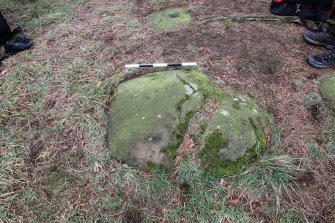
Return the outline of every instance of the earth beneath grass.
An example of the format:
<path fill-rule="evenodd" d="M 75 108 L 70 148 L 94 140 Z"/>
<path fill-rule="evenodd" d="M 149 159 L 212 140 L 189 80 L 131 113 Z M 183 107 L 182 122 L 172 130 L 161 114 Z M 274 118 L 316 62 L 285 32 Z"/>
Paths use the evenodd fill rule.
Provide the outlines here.
<path fill-rule="evenodd" d="M 258 198 L 254 200 L 245 199 L 243 189 L 237 190 L 226 199 L 228 204 L 233 210 L 227 218 L 222 217 L 220 222 L 232 222 L 233 216 L 242 212 L 250 213 L 252 221 L 280 219 L 295 219 L 295 212 L 304 217 L 298 218 L 311 222 L 333 222 L 334 218 L 334 179 L 335 164 L 333 159 L 329 159 L 326 150 L 335 145 L 333 132 L 334 120 L 323 103 L 319 101 L 319 91 L 315 80 L 333 70 L 315 70 L 307 65 L 305 57 L 325 50 L 309 45 L 302 40 L 303 27 L 296 24 L 253 21 L 244 22 L 220 21 L 200 24 L 199 21 L 224 16 L 234 16 L 254 14 L 268 16 L 268 1 L 224 0 L 199 1 L 127 0 L 123 1 L 89 0 L 78 4 L 69 18 L 51 22 L 49 26 L 28 26 L 27 31 L 34 35 L 35 49 L 9 58 L 0 69 L 0 97 L 4 106 L 0 112 L 0 122 L 3 133 L 1 156 L 15 157 L 6 160 L 11 171 L 24 172 L 21 177 L 3 174 L 10 189 L 16 181 L 13 191 L 19 191 L 26 200 L 11 205 L 4 201 L 0 202 L 0 222 L 2 210 L 12 214 L 14 210 L 20 210 L 16 217 L 9 214 L 8 218 L 23 221 L 28 215 L 30 219 L 59 221 L 66 220 L 87 219 L 88 213 L 99 210 L 103 213 L 108 213 L 114 221 L 137 222 L 133 219 L 150 219 L 149 212 L 154 220 L 164 222 L 173 217 L 167 217 L 160 204 L 166 204 L 166 211 L 190 202 L 187 195 L 194 186 L 182 181 L 182 171 L 152 184 L 158 187 L 163 185 L 171 190 L 168 197 L 169 202 L 158 196 L 156 200 L 150 197 L 138 198 L 135 192 L 137 182 L 154 178 L 151 174 L 140 172 L 139 180 L 131 174 L 127 175 L 118 163 L 109 160 L 105 139 L 106 120 L 104 114 L 109 108 L 108 103 L 112 88 L 120 81 L 134 78 L 153 71 L 149 69 L 136 70 L 125 72 L 124 65 L 130 63 L 196 61 L 209 77 L 214 85 L 250 96 L 267 108 L 274 118 L 275 125 L 267 130 L 269 151 L 302 160 L 309 165 L 310 171 L 294 179 L 295 184 L 291 186 L 290 193 L 281 196 L 283 212 L 279 216 L 273 208 L 276 199 Z M 158 11 L 178 7 L 188 9 L 194 21 L 169 31 L 156 31 L 147 27 L 147 16 Z M 37 210 L 48 203 L 55 204 L 45 211 L 53 216 L 33 213 L 28 206 L 33 205 Z M 116 204 L 100 198 L 102 194 L 121 200 Z M 43 182 L 58 173 L 65 177 L 54 179 L 55 185 Z M 169 180 L 180 179 L 178 190 L 173 191 Z M 186 136 L 181 146 L 193 148 L 192 140 Z M 228 179 L 220 179 L 220 185 L 227 189 L 232 187 Z M 113 205 L 114 211 L 99 209 L 102 204 L 106 206 Z M 64 196 L 68 198 L 72 208 L 65 208 Z M 269 136 L 277 130 L 281 140 Z M 57 213 L 50 210 L 58 206 L 57 200 L 62 206 Z M 211 101 L 205 106 L 211 111 Z M 112 183 L 119 186 L 109 188 Z M 196 174 L 192 172 L 191 176 L 197 178 Z M 288 210 L 295 210 L 294 215 Z M 147 205 L 145 199 L 151 201 Z M 188 222 L 191 218 L 182 220 Z"/>

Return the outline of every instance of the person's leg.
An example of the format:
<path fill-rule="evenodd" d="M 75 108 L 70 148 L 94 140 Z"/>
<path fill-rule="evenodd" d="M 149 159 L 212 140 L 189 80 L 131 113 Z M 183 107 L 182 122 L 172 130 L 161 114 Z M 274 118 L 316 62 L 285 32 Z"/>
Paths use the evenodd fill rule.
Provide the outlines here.
<path fill-rule="evenodd" d="M 6 20 L 0 12 L 0 45 L 4 45 L 5 53 L 5 55 L 13 55 L 17 53 L 31 48 L 33 43 L 33 41 L 25 36 L 21 28 L 19 27 L 16 28 L 12 31 Z"/>
<path fill-rule="evenodd" d="M 6 43 L 10 38 L 11 34 L 11 30 L 7 22 L 1 13 L 1 10 L 0 13 L 0 45 L 2 45 L 6 44 Z"/>
<path fill-rule="evenodd" d="M 332 13 L 333 11 L 331 18 L 326 22 L 329 24 L 329 28 L 330 29 L 325 32 L 316 32 L 318 33 L 306 32 L 304 35 L 304 39 L 308 42 L 317 45 L 325 46 L 329 49 L 331 49 L 332 50 L 316 55 L 314 55 L 308 56 L 307 60 L 310 65 L 317 68 L 326 68 L 335 67 L 335 10 L 334 12 L 335 6 L 335 1 L 333 1 L 333 6 Z"/>

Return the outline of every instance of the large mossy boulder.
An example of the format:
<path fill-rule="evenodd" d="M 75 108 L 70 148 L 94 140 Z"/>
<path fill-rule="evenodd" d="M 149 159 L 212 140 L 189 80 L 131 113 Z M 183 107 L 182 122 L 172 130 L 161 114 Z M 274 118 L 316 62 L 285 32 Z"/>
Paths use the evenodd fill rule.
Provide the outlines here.
<path fill-rule="evenodd" d="M 331 109 L 335 112 L 335 73 L 328 75 L 321 78 L 320 81 L 320 92 L 323 98 L 328 104 Z"/>
<path fill-rule="evenodd" d="M 198 87 L 195 77 L 206 78 L 201 73 L 184 71 L 168 71 L 150 74 L 123 83 L 118 86 L 113 96 L 109 120 L 108 144 L 113 156 L 125 163 L 136 166 L 143 170 L 147 170 L 151 165 L 170 168 L 173 164 L 173 157 L 178 145 L 182 139 L 183 133 L 187 128 L 189 116 L 201 107 L 203 101 L 203 97 Z"/>
<path fill-rule="evenodd" d="M 163 11 L 155 13 L 149 16 L 149 26 L 155 29 L 160 30 L 167 31 L 172 29 L 179 25 L 183 24 L 188 23 L 192 20 L 192 18 L 184 9 L 176 8 L 174 9 L 170 9 Z"/>
<path fill-rule="evenodd" d="M 202 145 L 199 154 L 199 156 L 205 166 L 213 175 L 218 176 L 230 175 L 241 169 L 247 164 L 253 161 L 261 151 L 265 149 L 266 145 L 265 138 L 260 122 L 260 118 L 259 114 L 250 101 L 244 99 L 226 100 L 214 114 L 203 136 Z"/>

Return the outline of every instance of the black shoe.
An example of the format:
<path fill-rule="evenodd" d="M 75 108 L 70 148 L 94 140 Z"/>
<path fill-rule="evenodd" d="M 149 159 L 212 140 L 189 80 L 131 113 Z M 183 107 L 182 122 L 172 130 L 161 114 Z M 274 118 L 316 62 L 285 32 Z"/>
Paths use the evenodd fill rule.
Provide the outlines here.
<path fill-rule="evenodd" d="M 335 45 L 335 36 L 329 32 L 314 32 L 308 31 L 303 34 L 305 40 L 309 43 L 314 44 L 312 45 L 324 46 L 328 48 L 328 49 L 332 49 Z"/>
<path fill-rule="evenodd" d="M 31 48 L 33 44 L 33 41 L 31 39 L 25 38 L 26 39 L 22 39 L 14 43 L 9 43 L 4 46 L 6 54 L 13 55 L 17 53 Z"/>
<path fill-rule="evenodd" d="M 310 65 L 317 68 L 328 68 L 335 67 L 335 49 L 332 50 L 318 55 L 316 55 L 308 56 L 307 60 Z"/>
<path fill-rule="evenodd" d="M 24 31 L 20 28 L 22 27 L 19 27 L 15 28 L 15 29 L 11 31 L 11 38 L 18 34 L 22 33 Z"/>

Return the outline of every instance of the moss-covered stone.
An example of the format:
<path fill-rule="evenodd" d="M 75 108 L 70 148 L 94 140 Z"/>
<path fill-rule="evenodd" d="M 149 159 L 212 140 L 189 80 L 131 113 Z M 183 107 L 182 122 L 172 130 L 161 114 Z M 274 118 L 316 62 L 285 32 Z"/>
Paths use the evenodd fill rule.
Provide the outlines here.
<path fill-rule="evenodd" d="M 173 163 L 172 159 L 184 132 L 187 128 L 189 116 L 195 111 L 201 107 L 203 101 L 203 97 L 201 92 L 198 88 L 195 77 L 200 76 L 203 78 L 205 76 L 197 72 L 179 71 L 167 71 L 146 75 L 120 84 L 116 90 L 112 100 L 109 123 L 108 145 L 112 152 L 113 156 L 131 165 L 135 165 L 146 170 L 152 165 L 170 167 Z"/>
<path fill-rule="evenodd" d="M 178 25 L 187 23 L 191 21 L 192 19 L 190 15 L 183 9 L 177 8 L 173 9 L 171 9 L 164 11 L 155 13 L 149 16 L 149 25 L 153 28 L 159 30 L 163 30 L 165 31 L 170 30 L 174 28 Z"/>
<path fill-rule="evenodd" d="M 203 142 L 200 150 L 199 155 L 203 163 L 210 172 L 216 176 L 230 175 L 241 169 L 245 165 L 255 159 L 260 152 L 266 148 L 265 137 L 259 121 L 259 116 L 257 110 L 253 108 L 250 102 L 244 99 L 240 100 L 238 99 L 234 101 L 225 101 L 222 105 L 214 114 L 203 136 Z"/>
<path fill-rule="evenodd" d="M 320 92 L 325 101 L 326 101 L 331 109 L 335 112 L 335 73 L 328 75 L 321 78 L 320 81 Z"/>

